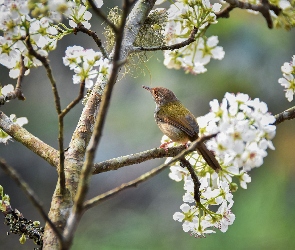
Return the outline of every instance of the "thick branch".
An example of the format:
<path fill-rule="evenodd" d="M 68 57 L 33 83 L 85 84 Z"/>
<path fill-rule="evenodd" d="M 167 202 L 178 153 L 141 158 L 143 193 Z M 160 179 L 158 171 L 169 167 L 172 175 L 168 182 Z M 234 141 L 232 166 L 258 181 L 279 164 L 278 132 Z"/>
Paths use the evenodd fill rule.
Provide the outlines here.
<path fill-rule="evenodd" d="M 128 17 L 128 20 L 125 27 L 124 34 L 123 45 L 120 57 L 120 60 L 126 60 L 126 59 L 131 52 L 133 52 L 134 47 L 134 43 L 137 37 L 139 31 L 141 27 L 144 23 L 149 13 L 153 7 L 156 1 L 157 0 L 138 0 L 135 5 Z"/>
<path fill-rule="evenodd" d="M 116 81 L 117 77 L 120 67 L 118 63 L 119 60 L 123 37 L 123 32 L 129 8 L 126 0 L 125 2 L 123 10 L 122 20 L 119 31 L 117 34 L 113 60 L 112 71 L 104 92 L 101 104 L 97 118 L 94 125 L 94 130 L 91 139 L 87 148 L 85 160 L 81 173 L 79 180 L 78 188 L 73 208 L 64 231 L 64 236 L 68 244 L 71 245 L 76 228 L 81 218 L 83 211 L 83 203 L 85 199 L 86 195 L 88 191 L 89 179 L 90 177 L 96 150 L 100 141 L 103 127 L 105 122 L 106 116 L 108 109 L 113 88 Z"/>
<path fill-rule="evenodd" d="M 141 163 L 152 159 L 168 157 L 173 157 L 180 153 L 181 151 L 185 149 L 185 145 L 181 145 L 179 146 L 165 149 L 161 148 L 158 148 L 152 149 L 138 153 L 127 155 L 94 164 L 93 170 L 92 174 L 98 174 L 102 172 L 108 172 L 106 171 L 116 170 L 125 166 L 128 166 Z"/>
<path fill-rule="evenodd" d="M 36 137 L 34 136 L 25 129 L 17 124 L 13 123 L 1 110 L 0 112 L 0 128 L 6 133 L 12 137 L 12 138 L 21 143 L 33 152 L 45 160 L 51 165 L 55 167 L 57 167 L 59 163 L 59 156 L 58 151 L 46 144 L 42 141 Z"/>
<path fill-rule="evenodd" d="M 84 199 L 88 190 L 88 180 L 91 174 L 91 168 L 92 168 L 96 150 L 101 139 L 102 131 L 105 121 L 110 101 L 111 95 L 117 76 L 119 69 L 117 62 L 119 58 L 121 46 L 122 39 L 122 35 L 125 22 L 123 20 L 121 30 L 118 34 L 122 34 L 117 36 L 116 43 L 115 53 L 114 57 L 112 73 L 111 72 L 110 78 L 106 86 L 103 96 L 101 104 L 94 127 L 94 131 L 86 151 L 86 157 L 85 162 L 83 166 L 81 174 L 78 188 L 77 192 L 76 203 L 74 207 L 77 211 L 74 210 L 74 212 L 79 213 L 81 210 Z"/>
<path fill-rule="evenodd" d="M 128 0 L 124 0 L 123 11 L 119 31 L 116 35 L 116 41 L 113 56 L 113 66 L 111 75 L 105 89 L 98 116 L 95 123 L 92 137 L 87 148 L 86 157 L 79 180 L 78 188 L 73 208 L 64 231 L 64 237 L 70 246 L 75 230 L 83 212 L 83 205 L 88 189 L 88 185 L 89 179 L 92 173 L 93 162 L 96 149 L 100 140 L 101 135 L 113 87 L 117 78 L 118 73 L 122 64 L 120 63 L 126 60 L 137 33 L 141 25 L 144 21 L 154 4 L 155 0 L 147 1 L 143 0 L 138 2 L 133 9 L 125 26 L 125 24 L 130 5 Z M 136 22 L 140 20 L 140 24 Z M 129 26 L 135 23 L 135 25 Z"/>

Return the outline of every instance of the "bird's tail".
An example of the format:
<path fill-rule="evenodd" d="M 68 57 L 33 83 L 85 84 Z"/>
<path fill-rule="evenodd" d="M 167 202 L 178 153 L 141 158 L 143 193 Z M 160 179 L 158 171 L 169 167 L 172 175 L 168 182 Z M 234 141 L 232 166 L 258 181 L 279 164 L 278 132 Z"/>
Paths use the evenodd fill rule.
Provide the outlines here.
<path fill-rule="evenodd" d="M 213 153 L 209 150 L 208 149 L 204 143 L 203 142 L 199 144 L 197 148 L 198 151 L 202 156 L 209 166 L 217 172 L 222 169 L 220 165 L 216 159 Z"/>

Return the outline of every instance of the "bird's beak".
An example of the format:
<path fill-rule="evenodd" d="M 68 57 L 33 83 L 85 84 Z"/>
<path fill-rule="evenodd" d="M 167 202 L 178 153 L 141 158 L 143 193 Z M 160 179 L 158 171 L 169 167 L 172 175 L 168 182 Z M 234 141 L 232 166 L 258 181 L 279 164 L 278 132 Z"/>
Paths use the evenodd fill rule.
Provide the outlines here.
<path fill-rule="evenodd" d="M 152 90 L 152 88 L 146 86 L 142 86 L 143 88 L 151 92 Z"/>

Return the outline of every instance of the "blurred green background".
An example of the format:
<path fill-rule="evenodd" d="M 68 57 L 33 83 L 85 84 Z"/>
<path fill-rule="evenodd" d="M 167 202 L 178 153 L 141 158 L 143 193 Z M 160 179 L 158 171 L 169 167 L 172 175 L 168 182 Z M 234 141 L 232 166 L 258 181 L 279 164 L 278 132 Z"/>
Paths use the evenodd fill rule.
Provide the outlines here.
<path fill-rule="evenodd" d="M 172 217 L 182 203 L 183 185 L 168 179 L 168 169 L 146 182 L 123 192 L 87 212 L 79 226 L 73 246 L 73 250 L 86 249 L 118 250 L 157 249 L 284 249 L 295 249 L 295 208 L 294 159 L 295 125 L 294 121 L 288 121 L 278 126 L 274 143 L 276 150 L 270 151 L 262 166 L 250 172 L 252 180 L 247 190 L 240 189 L 234 195 L 233 212 L 236 216 L 236 220 L 226 233 L 219 232 L 202 239 L 197 239 L 182 231 L 181 223 L 173 221 Z M 129 75 L 120 78 L 115 87 L 101 143 L 97 152 L 96 162 L 153 148 L 159 146 L 162 135 L 154 122 L 153 113 L 155 105 L 148 93 L 142 89 L 142 85 L 167 87 L 174 91 L 180 100 L 197 116 L 206 114 L 209 110 L 209 101 L 216 99 L 220 101 L 226 92 L 241 92 L 249 94 L 253 98 L 259 98 L 268 104 L 269 111 L 276 114 L 292 106 L 284 97 L 283 88 L 277 82 L 281 75 L 280 66 L 295 54 L 295 31 L 269 30 L 262 15 L 253 15 L 241 10 L 234 10 L 229 19 L 223 19 L 209 28 L 208 35 L 219 35 L 219 45 L 225 49 L 225 58 L 221 61 L 212 60 L 209 64 L 207 73 L 198 75 L 189 75 L 180 70 L 169 70 L 164 67 L 162 52 L 155 53 L 152 59 L 146 64 L 141 66 L 145 73 L 137 75 L 136 79 Z M 53 147 L 57 148 L 57 119 L 50 85 L 43 68 L 33 69 L 22 85 L 27 101 L 13 101 L 0 108 L 7 115 L 14 113 L 19 117 L 26 116 L 29 120 L 26 129 Z M 55 169 L 20 144 L 14 141 L 5 146 L 0 144 L 0 156 L 16 169 L 35 191 L 44 203 L 45 208 L 49 210 L 51 198 L 56 183 L 57 175 Z M 84 34 L 70 35 L 60 42 L 58 48 L 50 54 L 51 65 L 61 94 L 63 107 L 77 96 L 79 87 L 72 84 L 72 72 L 62 64 L 62 57 L 67 46 L 76 45 L 96 49 L 94 42 Z M 134 178 L 160 164 L 164 160 L 157 160 L 98 175 L 92 178 L 89 198 L 106 191 Z M 12 180 L 0 170 L 0 184 L 4 186 L 5 193 L 10 194 L 12 206 L 22 212 L 26 218 L 43 222 L 40 215 Z M 68 145 L 83 106 L 79 104 L 65 119 L 65 145 Z M 1 249 L 20 249 L 17 235 L 6 236 L 8 228 L 1 223 L 0 228 L 0 239 Z M 0 67 L 0 80 L 2 85 L 15 82 L 7 77 L 8 72 L 4 67 Z M 94 18 L 96 24 L 91 27 L 101 37 L 102 28 L 98 19 Z M 35 245 L 29 241 L 21 249 L 32 249 Z M 103 6 L 106 11 L 108 6 Z"/>

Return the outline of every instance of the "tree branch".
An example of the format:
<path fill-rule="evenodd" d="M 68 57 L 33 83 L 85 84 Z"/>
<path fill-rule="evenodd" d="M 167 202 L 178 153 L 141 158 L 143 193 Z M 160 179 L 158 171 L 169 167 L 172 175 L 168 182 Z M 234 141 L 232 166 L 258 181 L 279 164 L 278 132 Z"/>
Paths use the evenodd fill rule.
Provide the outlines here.
<path fill-rule="evenodd" d="M 141 163 L 152 159 L 168 157 L 173 157 L 180 153 L 180 152 L 186 148 L 184 145 L 180 145 L 180 146 L 168 148 L 167 149 L 159 148 L 152 149 L 141 152 L 112 159 L 108 160 L 98 163 L 94 164 L 92 175 L 113 170 L 116 170 L 125 166 L 128 166 Z"/>
<path fill-rule="evenodd" d="M 188 170 L 190 174 L 194 184 L 194 198 L 197 204 L 200 204 L 200 189 L 201 183 L 199 181 L 198 177 L 195 172 L 195 171 L 191 165 L 189 161 L 184 158 L 180 159 L 180 166 L 184 168 L 186 167 Z"/>
<path fill-rule="evenodd" d="M 24 64 L 24 59 L 23 55 L 21 55 L 20 66 L 20 71 L 16 85 L 15 90 L 9 93 L 7 93 L 7 95 L 5 97 L 1 95 L 0 96 L 0 106 L 5 104 L 6 101 L 11 100 L 17 98 L 20 100 L 24 101 L 25 100 L 25 96 L 23 95 L 22 88 L 22 81 L 24 77 L 24 75 L 27 69 Z"/>
<path fill-rule="evenodd" d="M 96 15 L 100 17 L 103 21 L 105 21 L 107 25 L 111 27 L 115 34 L 118 34 L 119 30 L 114 24 L 115 23 L 112 23 L 102 11 L 98 8 L 97 7 L 93 0 L 88 0 L 88 2 L 91 6 Z"/>
<path fill-rule="evenodd" d="M 123 37 L 123 33 L 127 16 L 129 11 L 129 7 L 127 0 L 124 1 L 122 18 L 120 26 L 119 31 L 116 36 L 116 41 L 113 60 L 112 71 L 105 89 L 102 99 L 100 108 L 94 125 L 93 134 L 88 145 L 86 153 L 85 161 L 80 175 L 77 193 L 75 199 L 73 208 L 64 231 L 64 236 L 68 244 L 71 245 L 76 228 L 81 218 L 83 211 L 83 203 L 85 199 L 86 195 L 88 191 L 89 179 L 91 175 L 92 171 L 93 161 L 95 156 L 95 152 L 99 144 L 102 133 L 102 130 L 104 126 L 106 116 L 108 109 L 113 88 L 116 81 L 120 66 L 117 61 L 120 61 L 120 56 Z"/>
<path fill-rule="evenodd" d="M 21 188 L 32 203 L 37 209 L 41 215 L 44 220 L 48 223 L 60 241 L 60 242 L 64 241 L 61 234 L 50 219 L 48 217 L 46 212 L 45 211 L 41 202 L 37 196 L 34 192 L 29 186 L 20 176 L 14 169 L 5 163 L 5 161 L 0 158 L 0 166 L 5 172 L 8 175 L 15 181 L 17 185 Z"/>
<path fill-rule="evenodd" d="M 166 163 L 162 164 L 158 167 L 151 170 L 137 178 L 127 183 L 125 183 L 109 191 L 95 197 L 89 200 L 84 203 L 84 209 L 88 209 L 96 205 L 102 201 L 113 196 L 114 195 L 130 187 L 136 186 L 140 183 L 149 179 L 167 167 L 179 160 L 184 158 L 185 156 L 186 155 L 196 150 L 197 147 L 202 143 L 207 140 L 211 139 L 211 138 L 216 136 L 216 134 L 200 137 L 195 141 L 191 143 L 189 147 L 187 149 L 183 150 L 173 158 Z"/>
<path fill-rule="evenodd" d="M 21 63 L 19 76 L 17 82 L 15 89 L 16 96 L 17 96 L 19 100 L 25 100 L 25 98 L 22 92 L 22 83 L 25 73 L 27 69 L 24 64 L 24 57 L 25 56 L 21 55 Z"/>
<path fill-rule="evenodd" d="M 97 205 L 108 198 L 110 198 L 114 195 L 119 193 L 124 190 L 131 187 L 135 187 L 139 184 L 151 178 L 169 166 L 170 165 L 164 164 L 161 165 L 151 170 L 131 181 L 126 183 L 124 183 L 117 187 L 104 193 L 84 202 L 84 210 L 87 210 Z"/>
<path fill-rule="evenodd" d="M 276 115 L 275 116 L 276 121 L 273 124 L 273 125 L 277 125 L 287 120 L 290 120 L 295 118 L 295 106 L 293 107 L 288 109 Z"/>
<path fill-rule="evenodd" d="M 51 165 L 55 167 L 57 167 L 59 162 L 59 158 L 58 151 L 55 149 L 51 147 L 30 133 L 25 129 L 17 124 L 13 123 L 1 110 L 0 112 L 0 128 L 14 139 L 22 144 L 49 163 Z"/>
<path fill-rule="evenodd" d="M 188 45 L 195 41 L 196 39 L 195 37 L 198 31 L 198 28 L 194 28 L 191 32 L 191 33 L 188 39 L 182 42 L 175 44 L 171 45 L 167 45 L 155 47 L 134 47 L 132 51 L 132 52 L 149 51 L 166 50 L 172 50 L 179 49 Z"/>
<path fill-rule="evenodd" d="M 268 0 L 262 0 L 260 5 L 257 5 L 246 2 L 235 0 L 226 0 L 226 2 L 230 4 L 218 13 L 216 13 L 216 17 L 219 18 L 227 18 L 230 16 L 229 14 L 234 8 L 247 9 L 260 12 L 263 16 L 267 22 L 268 28 L 272 29 L 273 28 L 273 24 L 271 16 L 269 10 L 270 10 L 274 11 L 277 15 L 280 13 L 281 9 L 275 5 L 269 4 Z"/>
<path fill-rule="evenodd" d="M 85 80 L 81 83 L 80 84 L 80 88 L 79 92 L 78 97 L 69 104 L 66 108 L 61 111 L 60 116 L 64 117 L 73 107 L 74 109 L 74 106 L 78 104 L 81 99 L 82 99 L 84 95 L 85 85 Z"/>
<path fill-rule="evenodd" d="M 93 31 L 89 29 L 85 28 L 83 24 L 79 23 L 75 29 L 74 27 L 74 33 L 76 36 L 77 32 L 81 32 L 86 34 L 92 37 L 95 42 L 102 53 L 104 58 L 108 58 L 107 52 L 106 52 L 104 47 L 103 46 L 101 41 L 98 37 L 96 33 L 96 32 Z"/>
<path fill-rule="evenodd" d="M 59 185 L 59 190 L 61 194 L 64 194 L 66 187 L 65 183 L 64 162 L 65 158 L 64 151 L 64 145 L 63 141 L 64 137 L 64 123 L 63 116 L 59 115 L 61 114 L 61 106 L 59 94 L 56 86 L 56 82 L 53 76 L 52 71 L 47 58 L 46 57 L 39 54 L 34 50 L 30 40 L 30 36 L 28 33 L 26 38 L 27 39 L 25 39 L 28 50 L 30 54 L 40 60 L 44 67 L 46 71 L 52 87 L 52 91 L 54 96 L 56 109 L 58 116 L 58 123 L 59 133 L 58 137 L 59 151 L 59 166 L 58 171 L 59 179 L 58 177 Z"/>
<path fill-rule="evenodd" d="M 116 170 L 122 167 L 140 163 L 151 159 L 158 158 L 176 156 L 166 164 L 163 164 L 156 168 L 127 183 L 124 183 L 117 187 L 113 189 L 95 197 L 89 200 L 84 203 L 84 209 L 86 210 L 98 204 L 106 199 L 111 197 L 116 194 L 130 187 L 136 186 L 140 183 L 152 177 L 179 159 L 182 167 L 187 167 L 193 180 L 195 186 L 194 195 L 196 202 L 200 202 L 199 190 L 200 184 L 198 178 L 195 173 L 191 165 L 183 160 L 185 155 L 197 148 L 198 144 L 211 138 L 216 135 L 211 135 L 211 136 L 199 138 L 198 140 L 192 143 L 188 149 L 183 150 L 184 146 L 180 146 L 167 149 L 167 153 L 164 149 L 158 148 L 130 155 L 120 157 L 108 160 L 100 163 L 94 164 L 93 174 L 96 174 L 112 170 Z M 283 112 L 275 115 L 276 122 L 272 125 L 277 125 L 283 122 L 283 121 L 290 120 L 295 118 L 295 106 Z"/>

